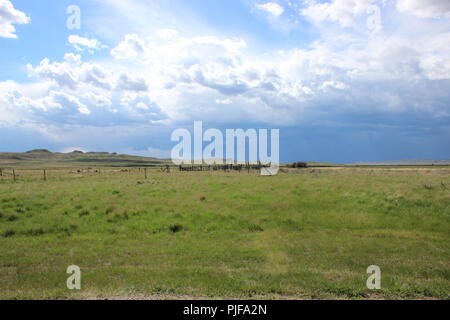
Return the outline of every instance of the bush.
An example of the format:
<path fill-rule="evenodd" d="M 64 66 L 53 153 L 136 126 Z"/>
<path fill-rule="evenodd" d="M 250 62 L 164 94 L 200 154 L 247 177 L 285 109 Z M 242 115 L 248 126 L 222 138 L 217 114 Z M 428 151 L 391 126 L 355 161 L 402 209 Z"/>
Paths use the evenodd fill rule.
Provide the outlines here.
<path fill-rule="evenodd" d="M 107 215 L 110 214 L 114 212 L 115 208 L 114 206 L 110 206 L 105 210 L 105 214 Z"/>
<path fill-rule="evenodd" d="M 89 215 L 91 213 L 87 210 L 85 210 L 79 213 L 79 217 L 81 217 Z"/>
<path fill-rule="evenodd" d="M 291 164 L 291 167 L 294 168 L 307 168 L 308 166 L 306 162 L 295 162 Z"/>
<path fill-rule="evenodd" d="M 182 225 L 177 224 L 169 226 L 169 230 L 173 233 L 175 233 L 179 232 L 183 229 Z"/>
<path fill-rule="evenodd" d="M 252 232 L 262 232 L 265 230 L 262 227 L 256 224 L 253 224 L 249 226 L 249 231 Z"/>
<path fill-rule="evenodd" d="M 18 220 L 19 219 L 16 215 L 12 215 L 8 217 L 8 221 L 12 222 Z"/>
<path fill-rule="evenodd" d="M 13 230 L 7 230 L 3 233 L 3 237 L 11 237 L 15 235 L 17 233 Z"/>
<path fill-rule="evenodd" d="M 23 232 L 24 235 L 33 236 L 39 236 L 44 234 L 45 232 L 43 228 L 37 228 L 35 229 L 29 229 Z"/>

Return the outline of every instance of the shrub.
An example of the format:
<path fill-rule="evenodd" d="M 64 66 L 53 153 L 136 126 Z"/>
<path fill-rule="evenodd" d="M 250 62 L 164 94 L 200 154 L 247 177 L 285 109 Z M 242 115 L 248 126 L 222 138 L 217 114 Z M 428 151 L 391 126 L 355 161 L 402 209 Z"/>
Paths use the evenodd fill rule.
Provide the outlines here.
<path fill-rule="evenodd" d="M 432 190 L 433 189 L 432 185 L 428 184 L 422 184 L 422 187 L 427 190 Z"/>
<path fill-rule="evenodd" d="M 11 230 L 7 230 L 3 233 L 3 237 L 10 237 L 15 235 L 16 233 L 15 231 L 10 229 Z"/>
<path fill-rule="evenodd" d="M 173 233 L 176 233 L 182 231 L 180 230 L 184 230 L 183 229 L 182 225 L 177 224 L 169 226 L 169 230 Z"/>
<path fill-rule="evenodd" d="M 91 213 L 87 210 L 84 210 L 79 213 L 79 217 L 81 217 L 89 215 Z"/>
<path fill-rule="evenodd" d="M 260 226 L 255 224 L 254 224 L 253 224 L 249 226 L 249 231 L 252 232 L 261 232 L 265 230 Z"/>
<path fill-rule="evenodd" d="M 110 206 L 105 210 L 105 214 L 107 215 L 113 212 L 114 212 L 115 208 L 114 206 Z"/>
<path fill-rule="evenodd" d="M 291 164 L 291 167 L 294 168 L 307 168 L 308 166 L 306 162 L 295 162 Z"/>
<path fill-rule="evenodd" d="M 23 234 L 30 236 L 39 236 L 44 234 L 45 232 L 43 228 L 38 228 L 36 229 L 29 229 L 23 232 Z"/>
<path fill-rule="evenodd" d="M 19 219 L 18 216 L 14 215 L 12 215 L 8 217 L 8 221 L 12 222 L 18 220 Z"/>

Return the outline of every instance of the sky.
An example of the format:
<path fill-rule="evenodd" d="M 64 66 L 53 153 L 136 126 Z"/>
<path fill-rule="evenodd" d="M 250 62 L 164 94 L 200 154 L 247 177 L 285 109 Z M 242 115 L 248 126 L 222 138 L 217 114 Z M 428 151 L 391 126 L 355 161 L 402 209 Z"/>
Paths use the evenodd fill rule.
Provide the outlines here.
<path fill-rule="evenodd" d="M 280 129 L 280 162 L 305 161 L 347 162 L 416 159 L 450 159 L 450 0 L 173 0 L 169 1 L 109 0 L 0 0 L 0 151 L 17 152 L 40 148 L 61 152 L 76 150 L 114 152 L 167 158 L 176 143 L 171 140 L 171 133 L 178 128 L 192 129 L 195 120 L 202 120 L 204 128 L 233 129 Z"/>

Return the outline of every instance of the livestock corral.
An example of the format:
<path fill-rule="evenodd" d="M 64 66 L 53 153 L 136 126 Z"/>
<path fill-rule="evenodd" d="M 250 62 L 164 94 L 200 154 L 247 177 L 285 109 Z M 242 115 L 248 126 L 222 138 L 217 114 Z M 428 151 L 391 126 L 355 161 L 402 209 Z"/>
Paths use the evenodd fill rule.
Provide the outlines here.
<path fill-rule="evenodd" d="M 184 170 L 177 166 L 160 165 L 153 167 L 105 167 L 13 168 L 3 169 L 0 178 L 0 298 L 172 298 L 183 297 L 299 299 L 304 298 L 403 298 L 448 299 L 450 290 L 450 171 L 449 167 L 397 168 L 282 168 L 277 176 L 261 176 L 257 170 Z M 72 265 L 79 266 L 82 277 L 80 290 L 69 290 L 66 285 L 67 268 Z M 367 286 L 367 268 L 373 264 L 381 268 L 381 290 L 370 290 Z"/>

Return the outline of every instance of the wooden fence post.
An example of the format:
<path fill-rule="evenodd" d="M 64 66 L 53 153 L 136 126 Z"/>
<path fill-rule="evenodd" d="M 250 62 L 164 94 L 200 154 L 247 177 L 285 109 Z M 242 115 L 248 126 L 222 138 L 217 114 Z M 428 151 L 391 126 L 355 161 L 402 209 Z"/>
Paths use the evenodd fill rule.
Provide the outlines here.
<path fill-rule="evenodd" d="M 16 176 L 14 168 L 12 171 L 13 171 L 13 180 L 15 183 L 16 179 Z"/>
<path fill-rule="evenodd" d="M 3 172 L 1 168 L 0 169 L 0 176 L 3 176 Z"/>
<path fill-rule="evenodd" d="M 43 178 L 45 182 L 47 179 L 46 175 L 46 171 L 44 168 L 43 173 Z"/>
<path fill-rule="evenodd" d="M 147 179 L 147 168 L 144 168 L 145 175 L 145 179 Z"/>

